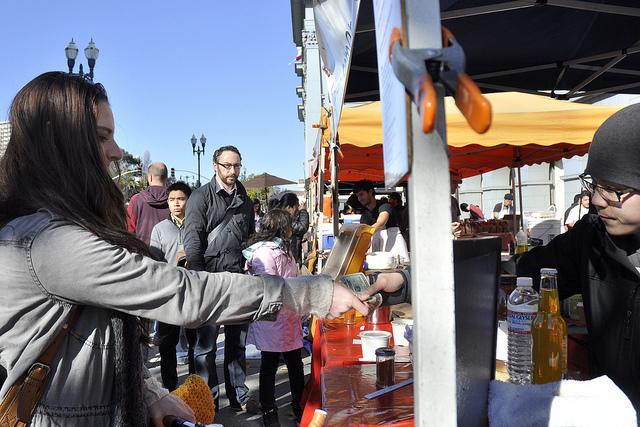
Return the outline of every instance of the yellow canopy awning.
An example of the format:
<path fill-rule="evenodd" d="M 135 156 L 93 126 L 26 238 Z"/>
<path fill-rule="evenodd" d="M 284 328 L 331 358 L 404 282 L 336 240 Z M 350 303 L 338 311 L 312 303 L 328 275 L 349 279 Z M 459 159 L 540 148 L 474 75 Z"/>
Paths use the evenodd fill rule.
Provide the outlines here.
<path fill-rule="evenodd" d="M 495 93 L 486 96 L 492 104 L 493 116 L 492 126 L 487 133 L 481 135 L 472 131 L 450 97 L 444 99 L 447 116 L 447 140 L 449 149 L 450 167 L 460 173 L 463 177 L 470 176 L 507 166 L 517 166 L 555 160 L 585 154 L 595 131 L 601 123 L 622 107 L 598 106 L 561 101 L 542 96 L 519 93 Z M 373 102 L 344 108 L 338 130 L 342 154 L 339 160 L 340 169 L 339 180 L 352 180 L 366 170 L 373 180 L 379 180 L 383 176 L 382 147 L 383 143 L 380 102 Z"/>
<path fill-rule="evenodd" d="M 448 146 L 461 147 L 472 144 L 477 144 L 488 147 L 506 144 L 520 146 L 533 143 L 538 145 L 547 146 L 559 143 L 582 144 L 589 142 L 598 126 L 608 117 L 622 107 L 598 106 L 562 101 L 536 95 L 509 92 L 484 95 L 492 102 L 493 119 L 490 131 L 480 135 L 471 130 L 451 97 L 445 98 Z M 343 109 L 338 131 L 341 145 L 348 144 L 363 147 L 382 144 L 382 130 L 380 101 L 354 106 L 348 106 Z"/>

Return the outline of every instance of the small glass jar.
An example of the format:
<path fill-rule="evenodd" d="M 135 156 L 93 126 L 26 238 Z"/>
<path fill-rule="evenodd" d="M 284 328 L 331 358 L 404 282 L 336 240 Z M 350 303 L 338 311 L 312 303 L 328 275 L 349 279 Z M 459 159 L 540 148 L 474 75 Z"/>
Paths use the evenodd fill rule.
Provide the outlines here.
<path fill-rule="evenodd" d="M 376 386 L 380 388 L 387 387 L 394 384 L 395 368 L 394 366 L 395 362 L 395 350 L 390 347 L 382 347 L 375 350 L 376 358 Z"/>

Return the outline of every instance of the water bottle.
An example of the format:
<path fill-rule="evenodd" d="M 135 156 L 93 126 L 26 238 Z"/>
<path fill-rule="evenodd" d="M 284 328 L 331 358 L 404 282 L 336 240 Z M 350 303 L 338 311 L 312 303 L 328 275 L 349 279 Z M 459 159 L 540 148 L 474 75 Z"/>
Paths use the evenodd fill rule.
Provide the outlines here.
<path fill-rule="evenodd" d="M 527 384 L 531 383 L 532 375 L 532 343 L 531 326 L 533 320 L 536 316 L 538 309 L 539 295 L 532 287 L 532 279 L 529 277 L 517 277 L 517 288 L 509 295 L 507 306 L 508 338 L 508 358 L 507 365 L 510 382 L 520 384 Z"/>

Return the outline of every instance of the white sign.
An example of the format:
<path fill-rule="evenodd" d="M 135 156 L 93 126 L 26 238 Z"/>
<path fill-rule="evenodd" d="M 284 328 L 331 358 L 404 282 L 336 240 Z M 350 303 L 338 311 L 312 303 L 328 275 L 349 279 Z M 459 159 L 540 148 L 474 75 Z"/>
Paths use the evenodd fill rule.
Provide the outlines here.
<path fill-rule="evenodd" d="M 337 0 L 327 1 L 313 0 L 313 8 L 316 31 L 322 64 L 322 70 L 326 78 L 328 89 L 329 101 L 333 108 L 333 113 L 331 127 L 332 139 L 335 140 L 345 93 L 352 52 L 353 40 L 354 39 L 360 0 Z"/>
<path fill-rule="evenodd" d="M 406 101 L 405 88 L 395 75 L 389 60 L 389 40 L 394 27 L 402 30 L 401 0 L 373 0 L 375 21 L 379 86 L 381 105 L 383 132 L 383 142 L 385 185 L 388 188 L 396 185 L 409 171 L 409 160 Z"/>

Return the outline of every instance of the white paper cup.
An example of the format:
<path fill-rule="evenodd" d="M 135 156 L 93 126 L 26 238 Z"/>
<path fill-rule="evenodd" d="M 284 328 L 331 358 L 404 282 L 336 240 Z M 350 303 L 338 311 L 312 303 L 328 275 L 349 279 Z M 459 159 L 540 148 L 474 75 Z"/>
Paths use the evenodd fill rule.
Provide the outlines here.
<path fill-rule="evenodd" d="M 364 360 L 375 360 L 375 350 L 382 347 L 388 347 L 390 340 L 392 334 L 390 332 L 377 330 L 371 331 L 364 331 L 360 333 L 362 351 Z"/>
<path fill-rule="evenodd" d="M 403 319 L 397 318 L 392 321 L 392 328 L 393 332 L 394 342 L 396 346 L 408 346 L 409 343 L 404 336 L 405 332 L 405 327 L 408 325 L 413 326 L 413 319 Z"/>

